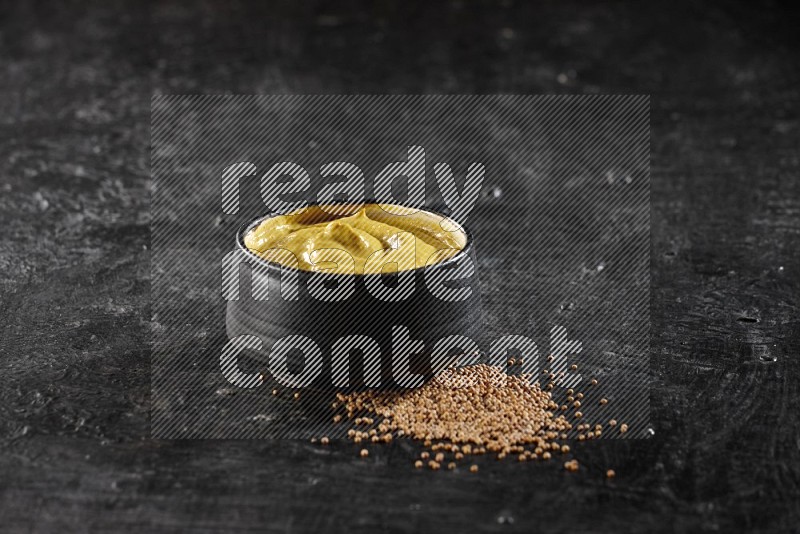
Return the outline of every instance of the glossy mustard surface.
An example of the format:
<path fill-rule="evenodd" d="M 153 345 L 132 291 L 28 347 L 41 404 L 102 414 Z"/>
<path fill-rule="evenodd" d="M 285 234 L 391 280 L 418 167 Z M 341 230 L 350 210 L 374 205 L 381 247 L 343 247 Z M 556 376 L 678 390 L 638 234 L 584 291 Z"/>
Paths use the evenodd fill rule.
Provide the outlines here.
<path fill-rule="evenodd" d="M 325 206 L 312 206 L 299 211 L 266 219 L 244 236 L 245 246 L 252 252 L 267 260 L 306 271 L 346 274 L 370 274 L 409 270 L 445 261 L 463 249 L 467 241 L 465 233 L 449 219 L 437 214 L 391 205 L 385 209 L 375 203 L 362 206 L 337 205 Z"/>

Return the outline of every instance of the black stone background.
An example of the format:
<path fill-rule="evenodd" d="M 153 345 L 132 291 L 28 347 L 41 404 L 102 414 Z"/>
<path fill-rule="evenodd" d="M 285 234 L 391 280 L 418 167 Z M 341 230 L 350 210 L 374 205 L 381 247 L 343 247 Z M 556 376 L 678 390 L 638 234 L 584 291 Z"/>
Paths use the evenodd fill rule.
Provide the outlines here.
<path fill-rule="evenodd" d="M 355 2 L 283 2 L 248 6 L 239 2 L 17 2 L 0 4 L 0 508 L 0 531 L 229 531 L 236 530 L 392 532 L 434 531 L 797 532 L 800 495 L 799 369 L 800 193 L 798 141 L 798 12 L 790 3 L 591 3 L 569 0 L 557 2 L 399 2 L 367 7 Z M 558 465 L 484 462 L 480 474 L 416 471 L 408 467 L 417 448 L 402 440 L 361 461 L 354 445 L 319 446 L 293 441 L 156 441 L 149 439 L 149 103 L 151 93 L 649 93 L 652 97 L 652 440 L 573 444 L 582 471 L 568 475 Z M 619 473 L 612 482 L 601 477 L 609 465 Z"/>

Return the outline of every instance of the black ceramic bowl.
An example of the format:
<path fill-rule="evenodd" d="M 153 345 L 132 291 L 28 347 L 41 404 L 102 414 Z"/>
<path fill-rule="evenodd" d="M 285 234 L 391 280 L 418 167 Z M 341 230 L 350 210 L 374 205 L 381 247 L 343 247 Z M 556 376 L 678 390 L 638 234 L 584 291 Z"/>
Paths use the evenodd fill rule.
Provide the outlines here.
<path fill-rule="evenodd" d="M 479 346 L 482 336 L 482 312 L 473 236 L 462 226 L 467 245 L 455 255 L 441 263 L 405 272 L 414 279 L 414 289 L 405 300 L 388 301 L 375 298 L 367 286 L 377 283 L 376 277 L 391 287 L 394 276 L 382 274 L 326 274 L 327 284 L 352 284 L 352 293 L 343 301 L 323 301 L 309 293 L 309 283 L 319 283 L 321 274 L 286 267 L 266 260 L 249 251 L 244 243 L 244 235 L 270 216 L 259 218 L 242 227 L 236 237 L 238 252 L 250 269 L 241 269 L 239 298 L 227 302 L 226 330 L 229 338 L 247 335 L 259 337 L 263 346 L 257 357 L 265 375 L 269 372 L 269 356 L 276 342 L 289 336 L 302 336 L 313 341 L 319 351 L 312 364 L 299 349 L 285 353 L 288 370 L 300 374 L 311 365 L 322 367 L 317 376 L 302 387 L 358 389 L 364 387 L 413 387 L 398 378 L 398 358 L 409 356 L 408 371 L 418 377 L 417 382 L 430 379 L 443 360 L 431 356 L 438 342 L 437 354 L 447 353 L 452 358 L 457 354 L 475 352 L 467 340 L 449 336 L 465 336 Z M 380 348 L 380 377 L 375 373 L 376 367 L 364 366 L 365 353 L 357 347 L 350 351 L 340 350 L 334 358 L 334 346 L 345 346 L 341 340 L 348 336 L 367 336 L 376 342 L 367 345 Z M 442 299 L 440 282 L 443 276 L 459 279 L 444 283 L 447 288 L 468 288 L 467 297 L 457 300 Z M 268 300 L 255 300 L 251 288 L 267 283 L 269 288 Z M 282 296 L 280 288 L 282 270 L 284 278 L 294 299 L 288 300 Z M 471 262 L 473 273 L 467 277 L 461 269 Z M 402 345 L 402 333 L 417 343 Z M 426 209 L 430 213 L 443 217 L 441 213 Z"/>

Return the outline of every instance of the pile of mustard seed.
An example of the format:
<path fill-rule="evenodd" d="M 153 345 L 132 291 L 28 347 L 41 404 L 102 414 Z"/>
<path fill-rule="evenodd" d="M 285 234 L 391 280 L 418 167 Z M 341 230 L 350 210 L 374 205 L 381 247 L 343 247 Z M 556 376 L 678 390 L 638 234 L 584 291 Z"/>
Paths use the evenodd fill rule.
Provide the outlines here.
<path fill-rule="evenodd" d="M 333 417 L 333 423 L 348 421 L 354 425 L 346 434 L 357 445 L 389 443 L 396 437 L 404 436 L 423 442 L 424 449 L 414 463 L 415 468 L 456 469 L 459 462 L 470 463 L 467 456 L 493 454 L 499 461 L 508 458 L 523 462 L 531 460 L 551 460 L 556 454 L 567 455 L 571 448 L 564 443 L 570 430 L 575 429 L 579 441 L 600 438 L 604 424 L 586 422 L 580 409 L 584 394 L 568 388 L 562 403 L 555 402 L 552 393 L 557 379 L 554 374 L 544 371 L 551 380 L 543 388 L 527 374 L 510 375 L 497 367 L 481 364 L 467 367 L 446 369 L 420 388 L 411 391 L 393 392 L 371 390 L 337 395 L 332 407 L 337 413 Z M 580 468 L 576 459 L 566 459 L 563 468 L 574 473 Z M 369 450 L 363 447 L 359 452 L 362 459 L 369 456 Z M 621 424 L 618 430 L 621 434 L 627 432 L 627 424 Z M 468 469 L 473 473 L 478 472 L 478 466 L 472 463 Z M 617 426 L 617 420 L 611 419 L 607 424 L 612 428 Z M 607 478 L 613 478 L 614 470 L 607 470 Z M 605 406 L 608 401 L 602 397 L 598 405 Z M 584 421 L 573 426 L 569 419 Z M 592 387 L 599 383 L 593 378 L 589 383 Z M 320 441 L 324 446 L 330 441 L 324 437 Z M 574 364 L 569 370 L 578 370 Z"/>
<path fill-rule="evenodd" d="M 569 405 L 556 403 L 551 395 L 552 382 L 542 389 L 538 382 L 531 383 L 530 375 L 508 375 L 500 368 L 482 364 L 467 367 L 447 369 L 418 389 L 402 392 L 363 391 L 346 394 L 340 393 L 331 407 L 339 412 L 334 417 L 334 423 L 346 419 L 355 425 L 346 434 L 356 444 L 391 442 L 395 437 L 404 436 L 424 442 L 424 449 L 414 463 L 415 468 L 428 467 L 436 471 L 444 466 L 452 470 L 469 455 L 494 454 L 499 461 L 507 457 L 523 462 L 530 460 L 550 460 L 556 454 L 570 453 L 569 445 L 561 443 L 573 427 L 567 417 L 581 419 L 580 402 L 584 395 L 567 389 Z M 601 423 L 594 426 L 585 423 L 575 426 L 580 440 L 600 437 L 602 430 Z M 575 472 L 579 467 L 575 459 L 564 462 L 565 469 Z M 361 449 L 360 457 L 368 457 L 368 449 Z M 479 466 L 472 464 L 469 471 L 477 472 Z M 566 413 L 568 409 L 575 409 L 571 414 Z"/>

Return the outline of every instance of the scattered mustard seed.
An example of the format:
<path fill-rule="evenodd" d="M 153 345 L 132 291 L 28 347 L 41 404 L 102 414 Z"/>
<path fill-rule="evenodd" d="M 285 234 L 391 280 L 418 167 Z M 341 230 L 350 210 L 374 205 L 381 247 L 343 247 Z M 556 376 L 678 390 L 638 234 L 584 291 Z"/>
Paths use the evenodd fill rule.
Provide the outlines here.
<path fill-rule="evenodd" d="M 567 401 L 557 402 L 552 380 L 544 386 L 537 382 L 531 383 L 530 375 L 509 376 L 503 368 L 479 364 L 465 367 L 446 369 L 434 379 L 413 390 L 387 393 L 371 390 L 336 394 L 337 401 L 332 404 L 333 410 L 341 410 L 342 415 L 336 415 L 333 421 L 351 420 L 364 430 L 348 429 L 347 436 L 355 443 L 368 440 L 375 442 L 391 442 L 394 437 L 406 436 L 423 443 L 425 449 L 414 462 L 415 468 L 429 467 L 432 471 L 442 468 L 453 469 L 466 455 L 493 454 L 498 461 L 514 455 L 521 462 L 538 459 L 549 460 L 554 453 L 568 454 L 572 450 L 560 440 L 567 440 L 570 431 L 577 430 L 579 441 L 600 437 L 602 425 L 585 423 L 573 425 L 568 414 L 569 407 L 581 408 L 584 394 L 567 388 Z M 568 471 L 578 471 L 578 461 L 571 460 L 563 464 Z M 451 453 L 456 461 L 445 462 L 446 453 Z M 581 411 L 572 414 L 577 419 L 585 418 Z M 472 464 L 469 471 L 477 472 L 478 464 Z M 555 371 L 544 370 L 544 375 L 554 375 Z M 517 357 L 513 363 L 520 364 L 523 360 Z M 325 437 L 321 440 L 325 445 L 330 441 Z M 608 425 L 617 425 L 613 419 Z"/>
<path fill-rule="evenodd" d="M 571 472 L 575 472 L 579 469 L 579 465 L 578 461 L 573 459 L 569 461 L 565 462 L 564 467 L 567 470 Z"/>

